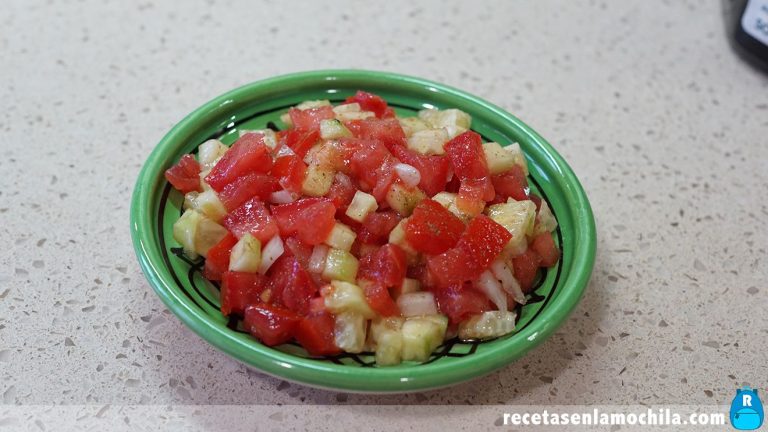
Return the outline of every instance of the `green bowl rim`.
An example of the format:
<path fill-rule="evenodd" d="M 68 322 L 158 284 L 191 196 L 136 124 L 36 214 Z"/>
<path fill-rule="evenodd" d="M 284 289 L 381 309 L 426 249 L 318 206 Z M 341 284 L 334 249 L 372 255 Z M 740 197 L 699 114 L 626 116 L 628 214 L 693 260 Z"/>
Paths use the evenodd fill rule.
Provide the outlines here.
<path fill-rule="evenodd" d="M 419 78 L 387 72 L 356 70 L 319 70 L 288 74 L 250 83 L 220 95 L 193 111 L 171 129 L 152 151 L 139 173 L 131 201 L 130 223 L 133 246 L 143 272 L 157 294 L 168 308 L 199 336 L 232 357 L 273 376 L 314 387 L 347 391 L 384 393 L 418 391 L 452 385 L 485 375 L 508 364 L 539 344 L 554 332 L 576 306 L 589 280 L 594 263 L 596 244 L 595 221 L 586 194 L 571 168 L 549 143 L 524 123 L 500 107 L 452 87 Z M 574 220 L 576 234 L 571 240 L 578 245 L 565 278 L 559 283 L 567 285 L 562 290 L 519 335 L 523 334 L 528 343 L 520 343 L 520 337 L 507 344 L 502 343 L 467 357 L 457 358 L 448 363 L 434 363 L 406 368 L 359 368 L 301 358 L 258 344 L 246 345 L 226 330 L 218 327 L 203 312 L 188 306 L 174 289 L 168 275 L 161 275 L 163 262 L 157 247 L 156 232 L 153 225 L 155 203 L 147 199 L 157 185 L 157 175 L 166 169 L 164 165 L 169 156 L 176 156 L 177 149 L 166 145 L 189 128 L 194 129 L 199 122 L 216 118 L 233 101 L 249 98 L 251 93 L 268 91 L 273 87 L 288 86 L 303 82 L 332 81 L 337 79 L 354 80 L 404 87 L 430 88 L 462 101 L 474 103 L 506 121 L 542 149 L 560 171 L 558 176 L 551 179 L 561 191 Z"/>

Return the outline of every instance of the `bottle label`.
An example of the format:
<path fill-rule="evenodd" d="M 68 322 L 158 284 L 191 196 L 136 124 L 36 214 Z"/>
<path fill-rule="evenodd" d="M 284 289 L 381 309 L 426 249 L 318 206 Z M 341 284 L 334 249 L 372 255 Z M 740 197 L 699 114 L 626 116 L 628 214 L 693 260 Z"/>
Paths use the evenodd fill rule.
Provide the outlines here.
<path fill-rule="evenodd" d="M 768 46 L 768 0 L 749 0 L 741 20 L 741 26 L 745 32 L 765 45 Z"/>

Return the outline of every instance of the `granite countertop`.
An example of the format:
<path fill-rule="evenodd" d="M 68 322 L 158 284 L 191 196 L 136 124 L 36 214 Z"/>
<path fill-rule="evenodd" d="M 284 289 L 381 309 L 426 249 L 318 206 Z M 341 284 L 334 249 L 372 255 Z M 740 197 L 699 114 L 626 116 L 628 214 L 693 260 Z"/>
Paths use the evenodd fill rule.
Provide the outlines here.
<path fill-rule="evenodd" d="M 0 15 L 0 147 L 0 240 L 0 403 L 28 405 L 341 404 L 723 404 L 731 401 L 735 387 L 747 384 L 765 388 L 768 371 L 768 253 L 768 77 L 744 63 L 729 46 L 724 14 L 729 2 L 665 1 L 609 1 L 425 2 L 322 2 L 287 8 L 281 3 L 194 1 L 177 8 L 174 2 L 60 1 L 6 2 Z M 593 276 L 580 305 L 556 334 L 524 358 L 489 376 L 445 390 L 405 395 L 371 396 L 316 390 L 262 375 L 216 351 L 167 311 L 142 275 L 133 252 L 128 227 L 129 199 L 138 171 L 155 144 L 184 115 L 221 92 L 252 81 L 288 72 L 326 68 L 362 68 L 416 75 L 458 87 L 505 107 L 546 137 L 572 166 L 590 197 L 597 223 L 598 247 Z"/>

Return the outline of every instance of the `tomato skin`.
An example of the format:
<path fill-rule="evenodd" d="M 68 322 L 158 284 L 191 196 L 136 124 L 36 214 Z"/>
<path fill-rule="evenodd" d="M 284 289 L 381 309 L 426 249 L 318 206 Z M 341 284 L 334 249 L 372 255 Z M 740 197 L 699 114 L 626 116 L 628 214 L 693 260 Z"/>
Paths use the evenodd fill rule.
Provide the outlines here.
<path fill-rule="evenodd" d="M 520 284 L 523 292 L 527 293 L 532 289 L 537 273 L 539 267 L 541 263 L 541 257 L 533 250 L 529 247 L 524 253 L 513 258 L 512 260 L 514 275 Z"/>
<path fill-rule="evenodd" d="M 274 263 L 268 272 L 272 301 L 283 305 L 293 311 L 302 314 L 308 313 L 310 300 L 316 295 L 318 289 L 307 271 L 301 265 L 296 257 L 288 255 L 283 255 Z"/>
<path fill-rule="evenodd" d="M 394 118 L 383 119 L 375 118 L 370 118 L 362 120 L 354 120 L 344 123 L 356 138 L 376 141 L 381 143 L 392 152 L 394 148 L 405 146 L 407 142 L 405 134 L 398 120 Z"/>
<path fill-rule="evenodd" d="M 388 317 L 400 315 L 399 309 L 389 292 L 381 283 L 366 280 L 361 284 L 368 304 L 375 312 L 384 317 Z"/>
<path fill-rule="evenodd" d="M 376 251 L 365 256 L 361 259 L 358 272 L 358 278 L 371 280 L 381 284 L 385 288 L 401 285 L 405 276 L 407 267 L 405 252 L 399 246 L 392 244 L 386 244 Z"/>
<path fill-rule="evenodd" d="M 346 209 L 353 199 L 357 189 L 351 179 L 346 174 L 337 173 L 326 197 L 331 200 L 336 208 L 340 210 Z"/>
<path fill-rule="evenodd" d="M 228 270 L 231 251 L 232 247 L 237 243 L 237 238 L 229 232 L 223 239 L 209 250 L 205 262 L 203 270 L 203 275 L 207 280 L 217 281 L 221 280 L 222 274 Z"/>
<path fill-rule="evenodd" d="M 390 233 L 401 220 L 402 218 L 396 211 L 390 210 L 370 213 L 364 221 L 360 230 L 358 230 L 358 235 L 357 239 L 364 243 L 381 245 L 387 242 Z"/>
<path fill-rule="evenodd" d="M 534 238 L 529 247 L 541 257 L 540 266 L 545 267 L 551 267 L 556 264 L 560 257 L 560 252 L 555 244 L 551 234 L 549 233 L 541 233 Z"/>
<path fill-rule="evenodd" d="M 471 288 L 470 283 L 463 283 L 440 288 L 433 288 L 432 291 L 435 296 L 440 312 L 448 316 L 450 323 L 457 324 L 463 321 L 473 315 L 488 311 L 492 309 L 490 302 L 485 295 Z"/>
<path fill-rule="evenodd" d="M 295 236 L 304 243 L 311 245 L 316 245 L 321 243 L 327 238 L 335 223 L 334 217 L 336 209 L 330 199 L 324 198 L 304 198 L 291 203 L 271 207 L 272 212 L 282 235 Z"/>
<path fill-rule="evenodd" d="M 518 201 L 529 199 L 529 187 L 527 179 L 521 167 L 515 164 L 509 171 L 492 176 L 491 179 L 496 195 L 496 201 L 501 202 L 505 202 L 510 197 Z"/>
<path fill-rule="evenodd" d="M 237 178 L 232 182 L 226 185 L 217 195 L 227 210 L 231 211 L 239 207 L 254 196 L 262 200 L 266 200 L 272 192 L 278 190 L 278 183 L 275 178 L 266 174 L 258 173 L 251 173 Z"/>
<path fill-rule="evenodd" d="M 439 156 L 435 155 L 429 156 L 419 154 L 410 150 L 404 146 L 395 146 L 391 150 L 396 157 L 402 162 L 415 167 L 420 173 L 421 179 L 418 185 L 428 196 L 432 196 L 444 190 L 447 183 L 450 170 L 450 159 L 445 156 Z"/>
<path fill-rule="evenodd" d="M 294 330 L 294 337 L 310 354 L 315 356 L 334 355 L 342 352 L 336 345 L 334 336 L 335 318 L 331 315 L 327 313 L 313 313 L 303 318 L 297 325 Z"/>
<path fill-rule="evenodd" d="M 253 197 L 231 212 L 223 219 L 222 224 L 233 234 L 240 239 L 245 233 L 250 233 L 264 244 L 278 233 L 278 227 L 274 219 L 261 200 L 257 197 Z"/>
<path fill-rule="evenodd" d="M 291 108 L 288 113 L 295 129 L 306 131 L 314 131 L 319 130 L 321 120 L 332 119 L 335 117 L 332 107 L 328 106 L 319 107 L 302 110 L 295 108 Z"/>
<path fill-rule="evenodd" d="M 301 320 L 301 316 L 292 311 L 274 305 L 262 304 L 256 304 L 246 307 L 244 314 L 244 326 L 246 330 L 263 343 L 268 346 L 273 346 L 282 344 L 288 342 L 292 337 L 296 326 Z"/>
<path fill-rule="evenodd" d="M 221 306 L 222 315 L 228 316 L 231 314 L 242 315 L 248 305 L 262 302 L 260 296 L 267 286 L 267 278 L 257 273 L 235 272 L 227 271 L 222 274 L 222 281 L 220 290 Z"/>
<path fill-rule="evenodd" d="M 295 155 L 287 155 L 277 158 L 271 171 L 272 176 L 276 177 L 280 185 L 287 190 L 296 193 L 301 193 L 303 182 L 306 176 L 307 166 L 302 159 Z"/>
<path fill-rule="evenodd" d="M 238 139 L 216 164 L 211 171 L 204 179 L 215 191 L 220 192 L 228 184 L 232 182 L 239 177 L 252 172 L 256 172 L 265 173 L 269 171 L 272 165 L 272 158 L 267 147 L 264 143 L 264 136 L 259 133 L 247 133 Z"/>
<path fill-rule="evenodd" d="M 315 145 L 320 138 L 319 130 L 308 130 L 288 129 L 277 133 L 278 143 L 278 148 L 284 145 L 288 147 L 301 159 L 305 157 L 309 149 Z"/>
<path fill-rule="evenodd" d="M 385 117 L 389 114 L 391 117 L 394 113 L 388 106 L 385 100 L 379 96 L 374 94 L 358 90 L 355 95 L 349 97 L 344 101 L 347 103 L 358 103 L 360 106 L 362 111 L 370 111 L 374 113 L 378 119 Z"/>
<path fill-rule="evenodd" d="M 418 204 L 405 225 L 406 240 L 416 250 L 428 254 L 434 255 L 442 253 L 456 245 L 465 227 L 462 221 L 436 201 L 429 199 L 425 199 Z"/>
<path fill-rule="evenodd" d="M 184 194 L 195 191 L 202 192 L 199 175 L 202 168 L 192 154 L 186 154 L 180 158 L 178 163 L 165 171 L 164 175 L 168 182 L 175 188 Z"/>

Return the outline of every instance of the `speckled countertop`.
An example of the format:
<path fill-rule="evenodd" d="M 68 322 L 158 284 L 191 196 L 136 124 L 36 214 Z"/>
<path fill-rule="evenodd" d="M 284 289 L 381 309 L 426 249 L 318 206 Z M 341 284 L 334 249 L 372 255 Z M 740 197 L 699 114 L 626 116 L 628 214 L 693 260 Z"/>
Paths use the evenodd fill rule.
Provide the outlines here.
<path fill-rule="evenodd" d="M 4 1 L 0 20 L 0 241 L 0 403 L 29 405 L 314 404 L 638 404 L 720 404 L 729 402 L 737 385 L 768 386 L 768 228 L 768 79 L 735 56 L 726 39 L 724 2 L 674 1 L 579 1 L 415 2 L 321 2 L 288 8 L 282 3 L 195 1 L 178 8 L 173 2 L 61 1 Z M 310 389 L 253 372 L 210 347 L 165 309 L 142 275 L 132 249 L 128 227 L 129 196 L 141 164 L 156 143 L 185 114 L 216 95 L 248 82 L 287 72 L 324 68 L 367 68 L 415 75 L 457 86 L 507 108 L 545 136 L 571 164 L 590 197 L 597 220 L 599 242 L 594 274 L 581 304 L 557 334 L 520 361 L 487 377 L 446 390 L 400 396 L 364 396 Z"/>

